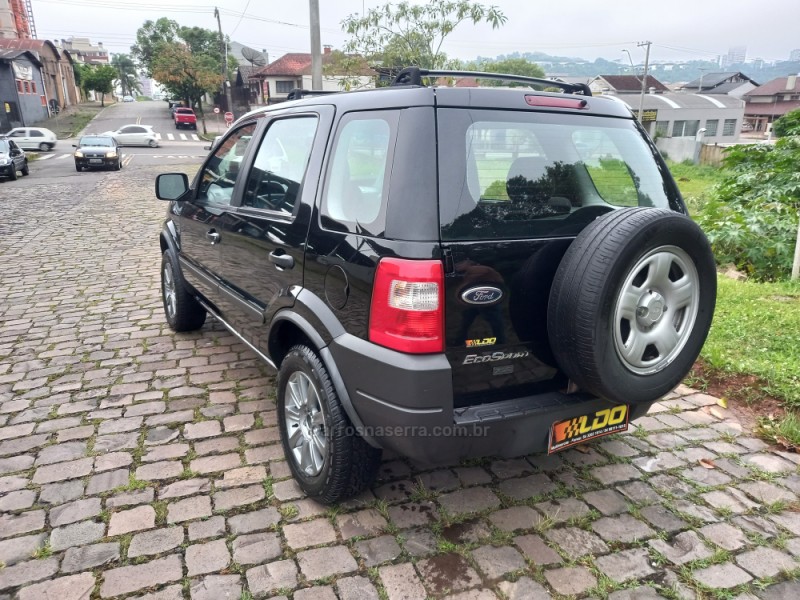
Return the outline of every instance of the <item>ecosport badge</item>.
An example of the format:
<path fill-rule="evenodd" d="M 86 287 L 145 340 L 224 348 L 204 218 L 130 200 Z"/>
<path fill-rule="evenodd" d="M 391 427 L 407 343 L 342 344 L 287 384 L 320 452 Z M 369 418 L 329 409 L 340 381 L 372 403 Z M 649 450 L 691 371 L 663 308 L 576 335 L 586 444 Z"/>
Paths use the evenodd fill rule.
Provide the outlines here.
<path fill-rule="evenodd" d="M 499 288 L 491 286 L 480 286 L 478 287 L 472 287 L 466 290 L 461 294 L 461 298 L 465 303 L 475 305 L 487 305 L 496 303 L 502 298 L 503 293 Z"/>

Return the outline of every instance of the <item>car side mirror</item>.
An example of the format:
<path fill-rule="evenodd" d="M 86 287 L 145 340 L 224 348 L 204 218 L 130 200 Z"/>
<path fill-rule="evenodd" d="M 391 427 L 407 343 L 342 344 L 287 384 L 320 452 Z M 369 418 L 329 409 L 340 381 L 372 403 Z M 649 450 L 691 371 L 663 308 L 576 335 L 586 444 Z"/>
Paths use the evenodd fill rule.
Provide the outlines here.
<path fill-rule="evenodd" d="M 187 175 L 183 173 L 168 173 L 158 175 L 156 179 L 156 197 L 161 200 L 178 201 L 184 200 L 183 196 L 186 195 L 189 189 L 189 184 Z"/>
<path fill-rule="evenodd" d="M 79 146 L 76 144 L 72 144 L 72 148 L 73 147 L 77 148 Z"/>
<path fill-rule="evenodd" d="M 206 145 L 208 146 L 204 146 L 203 149 L 209 151 L 211 150 L 211 145 Z"/>

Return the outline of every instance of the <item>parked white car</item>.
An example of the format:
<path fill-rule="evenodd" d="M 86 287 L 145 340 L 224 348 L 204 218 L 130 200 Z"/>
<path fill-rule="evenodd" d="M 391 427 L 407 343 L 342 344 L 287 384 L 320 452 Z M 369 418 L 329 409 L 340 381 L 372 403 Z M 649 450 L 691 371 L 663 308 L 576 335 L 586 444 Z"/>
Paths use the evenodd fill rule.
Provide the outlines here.
<path fill-rule="evenodd" d="M 48 151 L 55 147 L 57 142 L 57 136 L 53 131 L 43 128 L 25 127 L 13 128 L 5 135 L 14 141 L 21 149 L 32 150 Z"/>
<path fill-rule="evenodd" d="M 113 137 L 116 141 L 118 145 L 125 146 L 149 146 L 154 148 L 159 146 L 157 135 L 153 130 L 152 126 L 146 125 L 131 124 L 122 127 L 115 131 L 108 131 L 100 134 Z"/>

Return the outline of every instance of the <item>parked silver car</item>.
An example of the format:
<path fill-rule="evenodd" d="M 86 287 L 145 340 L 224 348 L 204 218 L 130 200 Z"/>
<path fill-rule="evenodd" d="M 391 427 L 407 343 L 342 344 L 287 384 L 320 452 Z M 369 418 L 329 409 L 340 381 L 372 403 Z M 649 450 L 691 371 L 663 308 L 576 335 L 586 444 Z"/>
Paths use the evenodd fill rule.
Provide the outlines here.
<path fill-rule="evenodd" d="M 57 143 L 57 137 L 54 132 L 46 128 L 26 127 L 21 127 L 13 129 L 6 134 L 8 138 L 12 139 L 21 149 L 47 151 L 53 149 Z"/>
<path fill-rule="evenodd" d="M 119 146 L 149 146 L 154 148 L 159 146 L 157 134 L 153 130 L 152 126 L 148 125 L 131 124 L 123 126 L 115 131 L 108 131 L 101 134 L 101 135 L 113 137 Z"/>

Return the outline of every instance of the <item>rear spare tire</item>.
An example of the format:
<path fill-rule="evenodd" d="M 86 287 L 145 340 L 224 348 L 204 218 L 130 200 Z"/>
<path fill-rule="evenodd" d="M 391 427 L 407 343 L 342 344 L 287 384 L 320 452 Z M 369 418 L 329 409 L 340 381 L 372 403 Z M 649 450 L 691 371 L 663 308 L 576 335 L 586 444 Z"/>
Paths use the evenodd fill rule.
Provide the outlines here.
<path fill-rule="evenodd" d="M 645 208 L 627 208 L 616 210 L 593 221 L 579 234 L 562 259 L 551 289 L 548 307 L 548 335 L 557 363 L 580 388 L 610 401 L 631 404 L 653 402 L 676 387 L 690 370 L 700 351 L 710 328 L 716 300 L 716 269 L 710 245 L 700 228 L 687 216 L 663 209 Z"/>

